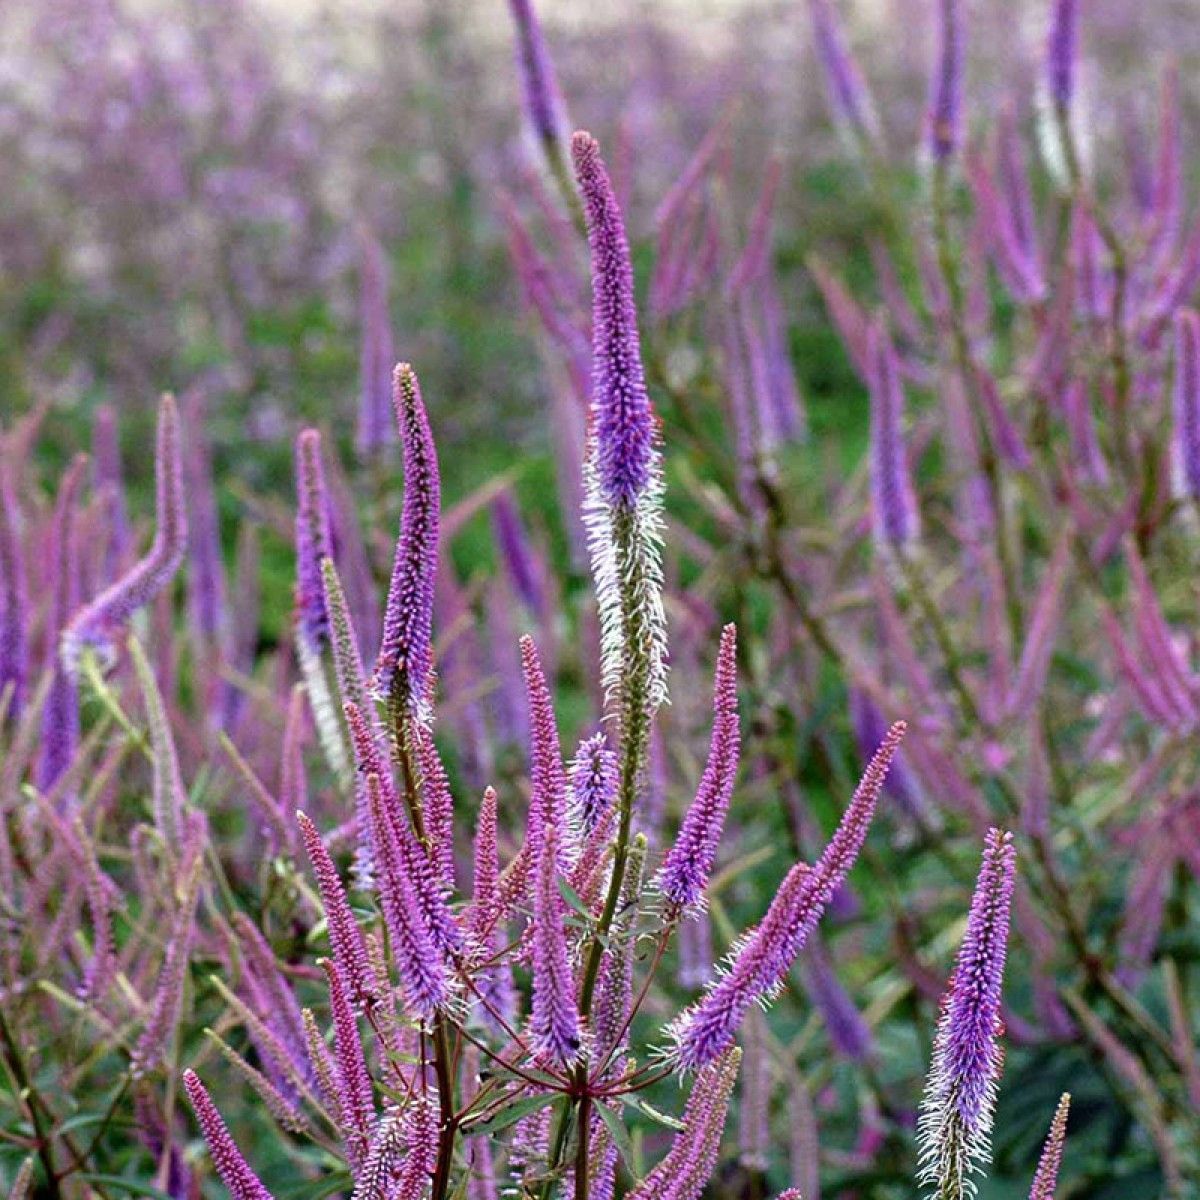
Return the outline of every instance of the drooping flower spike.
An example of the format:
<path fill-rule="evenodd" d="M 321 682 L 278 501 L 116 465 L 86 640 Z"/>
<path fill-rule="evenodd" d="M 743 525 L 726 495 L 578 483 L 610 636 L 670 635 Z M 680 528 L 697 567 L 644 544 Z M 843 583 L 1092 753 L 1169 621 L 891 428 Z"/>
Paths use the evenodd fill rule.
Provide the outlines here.
<path fill-rule="evenodd" d="M 156 447 L 156 531 L 150 551 L 126 573 L 76 614 L 62 635 L 61 652 L 64 664 L 71 671 L 77 671 L 83 650 L 90 647 L 98 654 L 102 665 L 111 664 L 116 655 L 116 640 L 121 629 L 135 612 L 147 604 L 168 585 L 182 562 L 187 545 L 187 520 L 182 477 L 182 462 L 178 410 L 173 397 L 164 394 L 159 407 Z"/>
<path fill-rule="evenodd" d="M 948 990 L 943 998 L 930 1069 L 918 1122 L 920 1183 L 931 1188 L 939 1200 L 960 1200 L 974 1191 L 970 1175 L 983 1169 L 991 1159 L 990 1138 L 998 1081 L 1002 1063 L 1000 1006 L 1015 870 L 1015 854 L 1011 834 L 993 828 L 988 834 L 965 933 Z"/>
<path fill-rule="evenodd" d="M 675 841 L 656 878 L 656 885 L 674 913 L 681 912 L 700 903 L 712 869 L 733 790 L 740 755 L 740 736 L 737 701 L 736 656 L 736 627 L 730 624 L 723 629 L 719 648 L 713 700 L 714 717 L 707 762 L 695 797 L 685 817 Z"/>
<path fill-rule="evenodd" d="M 1030 1200 L 1054 1200 L 1066 1133 L 1066 1129 L 1071 1097 L 1069 1093 L 1063 1093 L 1056 1108 L 1043 1148 L 1030 1192 Z"/>
<path fill-rule="evenodd" d="M 218 1174 L 228 1189 L 233 1200 L 273 1200 L 272 1196 L 245 1160 L 208 1093 L 194 1071 L 186 1070 L 183 1075 L 184 1087 L 205 1139 Z"/>
<path fill-rule="evenodd" d="M 801 861 L 789 871 L 761 922 L 739 940 L 724 974 L 710 985 L 702 998 L 667 1029 L 673 1043 L 668 1056 L 682 1070 L 699 1069 L 715 1061 L 732 1043 L 748 1008 L 771 997 L 778 990 L 796 958 L 860 851 L 891 762 L 908 727 L 901 721 L 894 724 L 868 765 L 839 825 L 817 863 L 811 869 Z"/>
<path fill-rule="evenodd" d="M 9 446 L 0 442 L 0 697 L 8 687 L 12 690 L 8 710 L 13 719 L 20 715 L 25 697 L 29 668 L 28 625 L 28 591 L 20 523 L 21 515 L 13 482 L 13 470 L 9 461 Z"/>
<path fill-rule="evenodd" d="M 396 548 L 384 621 L 383 638 L 372 682 L 376 694 L 399 710 L 407 709 L 421 724 L 429 720 L 428 697 L 433 666 L 432 639 L 434 583 L 437 566 L 440 516 L 440 480 L 436 450 L 416 374 L 408 363 L 399 363 L 394 372 L 393 401 L 403 449 L 405 483 L 399 537 Z"/>

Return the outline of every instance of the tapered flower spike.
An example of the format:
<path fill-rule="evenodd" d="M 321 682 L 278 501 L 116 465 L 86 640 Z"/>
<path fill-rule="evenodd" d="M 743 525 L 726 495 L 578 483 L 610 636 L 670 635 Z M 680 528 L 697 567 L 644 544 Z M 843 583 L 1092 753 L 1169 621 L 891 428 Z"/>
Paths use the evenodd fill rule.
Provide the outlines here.
<path fill-rule="evenodd" d="M 98 654 L 103 666 L 115 661 L 117 634 L 136 611 L 146 605 L 168 585 L 182 562 L 187 546 L 187 517 L 183 490 L 178 409 L 172 396 L 164 394 L 159 407 L 156 449 L 156 531 L 150 551 L 126 573 L 76 614 L 61 637 L 61 652 L 64 664 L 69 671 L 76 672 L 83 651 L 88 647 Z"/>
<path fill-rule="evenodd" d="M 78 497 L 88 463 L 86 455 L 78 455 L 64 475 L 56 501 L 50 549 L 52 593 L 49 626 L 52 637 L 57 636 L 68 623 L 78 602 L 80 565 L 75 529 Z M 35 779 L 38 790 L 48 793 L 73 760 L 79 741 L 79 700 L 76 682 L 59 660 L 54 665 L 54 676 L 42 715 L 42 735 Z"/>
<path fill-rule="evenodd" d="M 571 789 L 574 803 L 572 817 L 585 837 L 590 833 L 615 799 L 618 780 L 618 762 L 616 753 L 610 748 L 606 735 L 600 731 L 581 742 L 570 767 Z"/>
<path fill-rule="evenodd" d="M 375 1107 L 371 1082 L 358 1029 L 340 971 L 334 963 L 323 958 L 320 963 L 327 976 L 334 1033 L 334 1045 L 339 1091 L 339 1106 L 344 1122 L 349 1128 L 353 1165 L 361 1164 L 367 1154 L 371 1130 L 375 1121 Z"/>
<path fill-rule="evenodd" d="M 718 654 L 713 700 L 714 716 L 707 763 L 695 797 L 685 817 L 675 841 L 656 878 L 656 885 L 673 913 L 681 912 L 700 903 L 714 864 L 737 773 L 740 751 L 740 734 L 737 703 L 736 652 L 736 627 L 731 623 L 723 628 Z"/>
<path fill-rule="evenodd" d="M 262 1183 L 244 1158 L 206 1090 L 194 1071 L 186 1070 L 183 1075 L 184 1087 L 209 1149 L 216 1171 L 229 1190 L 232 1200 L 273 1200 L 271 1194 Z"/>
<path fill-rule="evenodd" d="M 9 716 L 14 719 L 20 716 L 25 698 L 29 668 L 28 625 L 29 620 L 27 579 L 21 540 L 20 511 L 13 483 L 8 446 L 0 443 L 0 696 L 10 687 Z"/>
<path fill-rule="evenodd" d="M 485 790 L 480 806 L 474 843 L 474 875 L 470 927 L 472 935 L 481 943 L 479 948 L 484 949 L 482 942 L 490 935 L 498 917 L 499 860 L 497 838 L 498 810 L 496 791 L 490 786 Z"/>
<path fill-rule="evenodd" d="M 532 1009 L 530 1021 L 531 1044 L 538 1055 L 554 1066 L 570 1067 L 581 1054 L 581 1030 L 568 954 L 566 934 L 562 919 L 562 901 L 558 886 L 558 831 L 550 824 L 543 833 L 535 883 L 532 935 Z"/>
<path fill-rule="evenodd" d="M 428 722 L 428 695 L 432 666 L 432 631 L 434 582 L 437 565 L 440 515 L 440 481 L 436 451 L 417 377 L 410 365 L 401 362 L 394 371 L 393 401 L 403 449 L 405 482 L 400 533 L 396 548 L 384 622 L 382 642 L 373 678 L 375 694 L 402 710 L 407 708 L 420 723 Z"/>
<path fill-rule="evenodd" d="M 396 834 L 386 808 L 380 776 L 372 773 L 365 777 L 372 824 L 372 844 L 376 860 L 379 894 L 402 988 L 409 1008 L 421 1021 L 429 1021 L 451 998 L 450 979 L 444 959 L 432 940 L 427 923 L 413 892 Z"/>
<path fill-rule="evenodd" d="M 886 330 L 878 321 L 871 327 L 868 337 L 868 354 L 870 365 L 869 385 L 871 408 L 869 463 L 872 527 L 876 546 L 886 554 L 904 554 L 919 537 L 919 515 L 910 475 L 903 433 L 904 398 L 896 355 Z"/>
<path fill-rule="evenodd" d="M 576 178 L 584 207 L 590 249 L 593 292 L 593 375 L 588 448 L 585 463 L 585 513 L 601 622 L 603 680 L 608 697 L 620 697 L 623 724 L 633 735 L 633 759 L 643 759 L 650 717 L 666 697 L 666 635 L 660 563 L 662 484 L 657 424 L 646 387 L 640 349 L 629 246 L 617 201 L 595 139 L 582 130 L 572 137 L 572 153 Z"/>
<path fill-rule="evenodd" d="M 388 291 L 388 271 L 384 249 L 370 231 L 363 226 L 358 232 L 360 258 L 359 289 L 360 351 L 360 396 L 356 437 L 359 454 L 365 457 L 376 455 L 395 436 L 389 413 L 391 373 L 394 357 Z"/>
<path fill-rule="evenodd" d="M 362 934 L 347 901 L 345 892 L 332 859 L 315 825 L 303 812 L 297 812 L 296 817 L 317 884 L 323 907 L 334 961 L 345 980 L 352 1003 L 361 1008 L 373 1005 L 378 998 L 378 986 L 369 962 Z"/>
<path fill-rule="evenodd" d="M 850 52 L 840 20 L 830 0 L 808 0 L 816 53 L 824 75 L 826 86 L 836 122 L 870 147 L 877 147 L 883 137 L 875 104 L 856 61 Z"/>
<path fill-rule="evenodd" d="M 1188 309 L 1177 312 L 1174 322 L 1173 422 L 1171 434 L 1171 463 L 1174 492 L 1179 499 L 1200 500 L 1200 313 Z"/>
<path fill-rule="evenodd" d="M 548 615 L 546 597 L 538 564 L 518 507 L 510 491 L 504 490 L 497 495 L 491 505 L 492 526 L 496 545 L 514 590 L 526 606 L 540 621 L 545 622 Z"/>
<path fill-rule="evenodd" d="M 1011 835 L 992 828 L 988 834 L 965 933 L 949 988 L 944 996 L 934 1043 L 933 1057 L 918 1121 L 920 1180 L 940 1200 L 961 1200 L 975 1191 L 970 1176 L 990 1163 L 990 1137 L 998 1080 L 1002 1063 L 1000 1006 L 1015 868 L 1015 854 Z"/>
<path fill-rule="evenodd" d="M 963 71 L 964 67 L 965 37 L 961 0 L 938 0 L 938 30 L 937 55 L 931 81 L 927 118 L 927 133 L 928 149 L 934 163 L 945 163 L 957 150 L 961 139 Z"/>
<path fill-rule="evenodd" d="M 1041 1155 L 1030 1192 L 1030 1200 L 1055 1200 L 1056 1185 L 1064 1146 L 1071 1095 L 1064 1092 L 1057 1105 Z"/>
<path fill-rule="evenodd" d="M 726 972 L 708 988 L 699 1002 L 680 1016 L 667 1030 L 673 1044 L 668 1056 L 680 1070 L 695 1070 L 712 1063 L 732 1044 L 744 1015 L 754 1003 L 770 998 L 782 984 L 792 964 L 860 852 L 883 784 L 907 727 L 903 722 L 895 723 L 873 756 L 838 826 L 817 863 L 811 869 L 801 861 L 786 876 L 761 922 L 743 936 L 732 954 Z"/>
<path fill-rule="evenodd" d="M 533 638 L 526 636 L 520 640 L 521 660 L 528 701 L 531 748 L 530 772 L 531 786 L 526 842 L 533 869 L 539 861 L 545 827 L 553 825 L 560 831 L 557 843 L 560 870 L 566 873 L 572 857 L 571 846 L 565 834 L 569 796 L 553 702 Z"/>
<path fill-rule="evenodd" d="M 321 457 L 321 437 L 319 431 L 309 428 L 299 433 L 295 445 L 295 467 L 297 498 L 295 529 L 296 575 L 295 592 L 297 635 L 306 639 L 312 649 L 319 653 L 330 639 L 331 629 L 322 571 L 324 561 L 332 558 L 332 541 L 330 523 L 330 504 Z"/>
<path fill-rule="evenodd" d="M 690 1092 L 683 1116 L 683 1130 L 679 1132 L 666 1156 L 629 1195 L 629 1200 L 698 1200 L 716 1165 L 729 1101 L 741 1061 L 741 1051 L 735 1047 L 727 1050 L 699 1074 Z"/>
<path fill-rule="evenodd" d="M 555 69 L 531 0 L 509 0 L 516 31 L 516 56 L 522 91 L 524 113 L 530 129 L 545 154 L 561 156 L 567 129 L 565 108 Z"/>
<path fill-rule="evenodd" d="M 1055 0 L 1053 7 L 1047 46 L 1046 70 L 1050 97 L 1056 105 L 1069 106 L 1073 95 L 1077 53 L 1078 0 Z"/>
<path fill-rule="evenodd" d="M 183 404 L 189 433 L 184 447 L 183 464 L 184 484 L 189 501 L 188 560 L 187 585 L 190 620 L 201 653 L 227 654 L 230 630 L 216 491 L 214 487 L 210 445 L 203 432 L 206 410 L 203 393 L 197 392 Z"/>

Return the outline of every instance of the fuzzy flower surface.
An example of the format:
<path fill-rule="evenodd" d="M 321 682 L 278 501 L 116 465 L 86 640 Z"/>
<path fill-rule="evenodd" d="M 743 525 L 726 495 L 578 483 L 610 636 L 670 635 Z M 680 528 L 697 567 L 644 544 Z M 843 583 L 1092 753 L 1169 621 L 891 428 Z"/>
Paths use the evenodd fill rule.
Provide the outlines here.
<path fill-rule="evenodd" d="M 869 462 L 872 526 L 875 544 L 887 554 L 901 554 L 919 537 L 919 516 L 908 464 L 903 431 L 904 397 L 896 354 L 886 330 L 879 323 L 870 329 L 868 347 L 870 370 L 868 381 L 871 404 Z"/>
<path fill-rule="evenodd" d="M 380 697 L 409 708 L 423 721 L 427 713 L 427 693 L 433 664 L 432 639 L 434 584 L 437 565 L 441 494 L 437 454 L 417 377 L 410 365 L 401 362 L 394 371 L 393 401 L 403 449 L 405 484 L 399 537 L 396 548 L 384 620 L 382 642 L 374 673 L 374 689 Z"/>
<path fill-rule="evenodd" d="M 801 861 L 786 876 L 761 922 L 741 938 L 723 975 L 709 986 L 701 1000 L 673 1023 L 668 1031 L 673 1044 L 668 1056 L 680 1070 L 697 1070 L 715 1061 L 731 1045 L 748 1009 L 776 992 L 861 849 L 890 765 L 907 728 L 903 722 L 895 723 L 873 756 L 838 826 L 817 863 L 811 869 Z"/>
<path fill-rule="evenodd" d="M 969 1175 L 982 1169 L 990 1160 L 990 1138 L 998 1080 L 1002 1064 L 1000 1004 L 1015 873 L 1015 853 L 1011 834 L 993 828 L 988 833 L 965 932 L 949 988 L 944 997 L 934 1043 L 933 1057 L 919 1116 L 920 1180 L 940 1199 L 957 1200 L 975 1190 Z"/>
<path fill-rule="evenodd" d="M 532 936 L 533 990 L 530 1026 L 534 1050 L 549 1063 L 561 1067 L 570 1066 L 578 1059 L 582 1046 L 580 1025 L 562 915 L 563 906 L 558 887 L 557 829 L 552 824 L 544 829 L 535 883 Z"/>
<path fill-rule="evenodd" d="M 740 756 L 740 735 L 737 700 L 736 655 L 736 628 L 730 623 L 722 632 L 717 664 L 713 701 L 714 717 L 707 762 L 695 797 L 657 877 L 657 887 L 673 910 L 682 911 L 700 902 L 715 862 L 717 850 L 733 791 Z"/>

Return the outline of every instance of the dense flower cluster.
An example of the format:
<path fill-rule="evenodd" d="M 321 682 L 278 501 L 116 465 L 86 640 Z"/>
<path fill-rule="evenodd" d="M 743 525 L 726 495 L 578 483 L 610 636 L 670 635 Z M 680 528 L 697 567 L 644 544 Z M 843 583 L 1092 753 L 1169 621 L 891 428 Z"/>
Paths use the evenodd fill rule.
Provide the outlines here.
<path fill-rule="evenodd" d="M 881 211 L 871 303 L 816 258 L 807 267 L 844 347 L 863 438 L 854 470 L 820 472 L 819 381 L 802 389 L 792 360 L 790 298 L 772 240 L 785 228 L 786 161 L 770 158 L 740 243 L 731 207 L 733 113 L 721 116 L 655 210 L 648 321 L 639 314 L 623 148 L 569 129 L 549 40 L 528 0 L 511 2 L 524 117 L 546 178 L 526 163 L 523 191 L 499 198 L 515 268 L 551 372 L 562 487 L 561 555 L 513 475 L 445 505 L 437 434 L 454 406 L 392 357 L 388 257 L 376 235 L 359 227 L 361 344 L 356 479 L 398 536 L 363 534 L 335 429 L 301 428 L 294 439 L 294 504 L 248 503 L 294 557 L 292 637 L 260 645 L 260 549 L 246 536 L 228 573 L 202 395 L 164 396 L 158 410 L 153 535 L 132 521 L 113 410 L 97 410 L 92 456 L 71 459 L 47 495 L 32 451 L 44 410 L 6 426 L 0 446 L 0 1060 L 13 1095 L 0 1101 L 1 1170 L 13 1196 L 108 1197 L 125 1189 L 194 1200 L 213 1172 L 235 1200 L 339 1193 L 357 1200 L 698 1199 L 713 1180 L 745 1173 L 747 1195 L 799 1199 L 917 1183 L 939 1200 L 965 1200 L 990 1162 L 1000 1084 L 1031 1110 L 996 1159 L 1050 1200 L 1064 1171 L 1070 1078 L 1104 1164 L 1181 1199 L 1199 1183 L 1192 914 L 1200 865 L 1200 782 L 1188 752 L 1200 721 L 1200 682 L 1190 605 L 1200 468 L 1200 230 L 1185 234 L 1178 79 L 1167 76 L 1158 164 L 1126 200 L 1080 150 L 1079 41 L 1085 11 L 1070 0 L 1052 4 L 1038 103 L 1045 176 L 1024 154 L 1024 113 L 1010 107 L 980 140 L 968 108 L 969 16 L 961 0 L 939 0 L 915 220 L 902 206 L 904 181 L 834 0 L 808 0 L 831 107 Z M 495 574 L 462 573 L 455 539 L 490 522 Z M 889 1058 L 916 1027 L 933 1045 L 924 1092 Z M 584 532 L 594 586 L 560 577 Z M 667 460 L 681 507 L 664 537 Z M 737 1113 L 737 1165 L 721 1156 L 729 1112 Z M 185 1099 L 209 1152 L 194 1153 Z"/>

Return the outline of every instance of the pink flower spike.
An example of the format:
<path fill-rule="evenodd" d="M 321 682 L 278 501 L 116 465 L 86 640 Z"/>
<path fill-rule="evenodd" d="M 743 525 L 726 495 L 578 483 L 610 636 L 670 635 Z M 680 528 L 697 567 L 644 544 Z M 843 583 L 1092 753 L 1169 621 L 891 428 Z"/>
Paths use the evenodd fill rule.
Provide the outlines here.
<path fill-rule="evenodd" d="M 208 1093 L 194 1071 L 186 1070 L 183 1075 L 184 1087 L 203 1134 L 217 1172 L 228 1189 L 233 1200 L 273 1200 L 271 1194 L 262 1183 L 242 1155 Z"/>
<path fill-rule="evenodd" d="M 556 827 L 550 824 L 543 830 L 535 886 L 532 937 L 532 1008 L 530 1030 L 535 1051 L 551 1065 L 568 1068 L 579 1059 L 582 1045 L 580 1025 L 562 915 L 563 903 L 558 887 L 559 874 Z"/>
<path fill-rule="evenodd" d="M 347 1144 L 352 1147 L 352 1165 L 360 1165 L 367 1155 L 371 1130 L 375 1122 L 375 1108 L 371 1082 L 355 1017 L 347 996 L 340 971 L 331 960 L 321 959 L 321 966 L 326 972 L 330 998 L 330 1008 L 334 1030 L 334 1048 L 339 1085 L 339 1107 L 343 1120 L 348 1124 L 353 1135 Z"/>
<path fill-rule="evenodd" d="M 568 813 L 568 790 L 553 702 L 537 650 L 532 638 L 525 636 L 520 641 L 521 660 L 528 701 L 531 747 L 530 775 L 531 785 L 526 841 L 532 864 L 540 861 L 542 840 L 545 828 L 552 825 L 560 831 L 558 840 L 559 868 L 565 875 L 571 859 L 570 848 L 563 835 Z"/>
<path fill-rule="evenodd" d="M 1063 1151 L 1071 1096 L 1064 1092 L 1057 1106 L 1039 1161 L 1030 1193 L 1030 1200 L 1055 1200 L 1057 1179 Z"/>
<path fill-rule="evenodd" d="M 156 532 L 149 552 L 126 573 L 76 614 L 61 636 L 61 656 L 68 671 L 76 672 L 84 649 L 90 647 L 99 655 L 102 665 L 110 665 L 115 660 L 117 634 L 135 612 L 147 604 L 168 585 L 182 562 L 187 545 L 187 518 L 183 491 L 179 418 L 175 400 L 169 394 L 163 396 L 159 408 L 155 462 L 156 480 Z"/>
<path fill-rule="evenodd" d="M 731 623 L 723 629 L 719 648 L 713 701 L 714 715 L 707 763 L 694 800 L 685 817 L 676 839 L 657 876 L 656 885 L 674 912 L 680 912 L 699 903 L 711 873 L 732 794 L 739 761 L 740 735 L 737 705 L 736 646 L 736 627 Z"/>
<path fill-rule="evenodd" d="M 437 568 L 441 494 L 436 450 L 416 374 L 408 363 L 399 363 L 394 372 L 393 401 L 403 449 L 405 483 L 400 532 L 396 547 L 386 609 L 382 642 L 372 682 L 376 695 L 409 710 L 419 723 L 429 722 L 428 699 L 433 665 L 432 636 L 434 581 Z"/>

